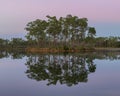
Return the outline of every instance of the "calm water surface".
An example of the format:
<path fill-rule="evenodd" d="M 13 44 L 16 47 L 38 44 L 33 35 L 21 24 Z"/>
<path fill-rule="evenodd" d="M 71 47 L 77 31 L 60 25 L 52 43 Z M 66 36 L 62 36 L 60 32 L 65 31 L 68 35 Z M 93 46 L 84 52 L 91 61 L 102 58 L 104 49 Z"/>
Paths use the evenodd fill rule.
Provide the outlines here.
<path fill-rule="evenodd" d="M 0 55 L 0 96 L 120 96 L 120 53 L 118 52 L 113 52 L 95 53 L 87 53 L 67 54 L 33 54 L 35 55 L 29 54 L 30 55 L 11 53 L 5 53 L 1 52 Z"/>

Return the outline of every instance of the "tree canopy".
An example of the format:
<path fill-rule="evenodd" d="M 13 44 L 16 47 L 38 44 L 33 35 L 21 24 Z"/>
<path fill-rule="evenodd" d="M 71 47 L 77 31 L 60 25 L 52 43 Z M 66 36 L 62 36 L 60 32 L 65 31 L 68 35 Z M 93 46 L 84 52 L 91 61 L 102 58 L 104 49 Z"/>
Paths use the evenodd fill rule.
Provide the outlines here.
<path fill-rule="evenodd" d="M 94 38 L 94 37 L 96 33 L 96 31 L 94 27 L 90 27 L 88 26 L 88 22 L 87 18 L 80 18 L 76 16 L 68 15 L 66 17 L 62 17 L 58 18 L 55 16 L 51 16 L 47 15 L 47 20 L 44 20 L 38 19 L 34 21 L 28 23 L 25 29 L 29 32 L 27 33 L 26 38 L 29 40 L 27 41 L 32 41 L 36 42 L 36 44 L 40 47 L 45 47 L 47 45 L 51 46 L 55 46 L 57 44 L 63 46 L 63 45 L 68 46 L 69 46 L 69 47 L 74 45 L 74 44 L 78 45 L 88 37 Z"/>

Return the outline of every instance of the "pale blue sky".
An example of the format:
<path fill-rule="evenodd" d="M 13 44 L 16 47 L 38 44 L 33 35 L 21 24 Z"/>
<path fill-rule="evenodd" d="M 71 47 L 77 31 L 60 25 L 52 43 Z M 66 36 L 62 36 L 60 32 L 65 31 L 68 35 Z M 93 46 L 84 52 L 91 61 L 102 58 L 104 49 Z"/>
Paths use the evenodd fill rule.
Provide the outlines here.
<path fill-rule="evenodd" d="M 29 21 L 32 21 L 39 18 L 41 19 L 45 19 L 45 16 L 48 15 L 48 14 L 53 16 L 54 15 L 58 17 L 63 16 L 67 16 L 65 15 L 70 14 L 75 15 L 80 17 L 84 17 L 88 18 L 89 22 L 88 22 L 90 26 L 94 26 L 96 28 L 97 32 L 97 36 L 108 36 L 112 35 L 116 36 L 120 36 L 120 27 L 119 29 L 120 23 L 120 0 L 0 0 L 0 37 L 6 38 L 15 37 L 13 36 L 21 37 L 21 36 L 23 37 L 26 33 L 24 29 L 26 25 Z"/>

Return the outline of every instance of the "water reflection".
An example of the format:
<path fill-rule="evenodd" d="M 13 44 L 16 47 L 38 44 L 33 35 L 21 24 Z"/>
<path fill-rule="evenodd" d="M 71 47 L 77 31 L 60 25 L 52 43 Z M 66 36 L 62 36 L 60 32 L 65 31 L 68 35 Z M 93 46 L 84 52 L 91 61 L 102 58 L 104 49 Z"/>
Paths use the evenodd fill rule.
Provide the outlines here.
<path fill-rule="evenodd" d="M 2 51 L 4 50 L 0 50 L 0 58 L 3 59 L 1 58 L 6 58 L 11 57 L 11 59 L 21 59 L 26 56 L 27 56 L 26 52 L 23 50 L 14 50 L 8 51 L 6 50 Z"/>
<path fill-rule="evenodd" d="M 56 54 L 58 55 L 44 55 L 34 56 L 30 56 L 27 60 L 26 64 L 27 68 L 26 75 L 27 73 L 28 78 L 33 79 L 37 81 L 41 81 L 46 80 L 48 81 L 47 85 L 55 85 L 59 82 L 61 84 L 67 84 L 65 85 L 70 86 L 78 84 L 80 82 L 87 82 L 88 80 L 88 74 L 92 73 L 90 72 L 95 72 L 96 66 L 93 61 L 94 58 L 88 56 L 74 55 L 70 54 L 66 55 L 60 55 Z"/>
<path fill-rule="evenodd" d="M 27 68 L 27 69 L 25 73 L 26 74 L 28 78 L 38 81 L 47 81 L 47 83 L 45 83 L 49 86 L 50 85 L 54 85 L 58 84 L 58 83 L 67 85 L 68 86 L 72 86 L 82 82 L 86 83 L 88 80 L 88 74 L 92 73 L 96 71 L 96 64 L 94 64 L 94 60 L 97 59 L 115 60 L 120 59 L 120 52 L 97 52 L 85 53 L 67 54 L 31 54 L 26 53 L 23 51 L 0 51 L 0 58 L 5 58 L 10 57 L 13 59 L 21 59 L 26 56 L 27 59 L 25 64 Z"/>
<path fill-rule="evenodd" d="M 0 82 L 0 96 L 47 96 L 51 95 L 53 96 L 57 96 L 58 94 L 62 96 L 80 96 L 78 95 L 85 96 L 112 96 L 119 96 L 120 94 L 119 90 L 120 88 L 119 84 L 120 78 L 119 76 L 120 70 L 119 71 L 120 66 L 119 61 L 120 63 L 120 52 L 96 52 L 84 53 L 60 54 L 35 54 L 13 51 L 10 52 L 6 51 L 0 51 L 0 77 L 1 75 Z"/>

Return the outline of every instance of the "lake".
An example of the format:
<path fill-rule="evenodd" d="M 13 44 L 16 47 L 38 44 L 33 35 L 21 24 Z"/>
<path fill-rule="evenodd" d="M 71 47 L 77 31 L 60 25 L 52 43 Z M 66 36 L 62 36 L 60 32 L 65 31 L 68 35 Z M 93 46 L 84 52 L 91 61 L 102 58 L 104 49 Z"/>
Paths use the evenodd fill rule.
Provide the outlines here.
<path fill-rule="evenodd" d="M 1 50 L 0 55 L 0 96 L 120 96 L 120 52 L 91 52 L 87 53 L 83 52 L 82 53 L 78 53 L 48 54 L 35 54 L 15 52 L 2 52 Z"/>

